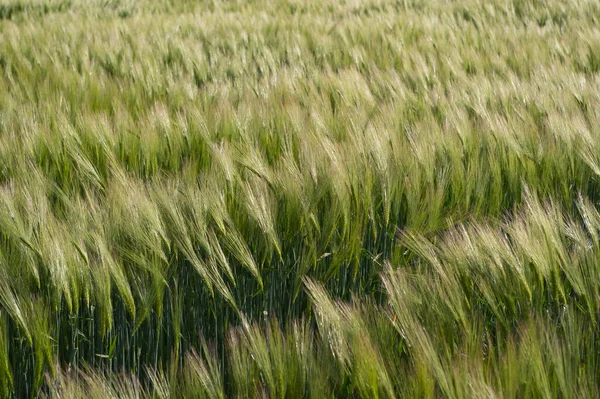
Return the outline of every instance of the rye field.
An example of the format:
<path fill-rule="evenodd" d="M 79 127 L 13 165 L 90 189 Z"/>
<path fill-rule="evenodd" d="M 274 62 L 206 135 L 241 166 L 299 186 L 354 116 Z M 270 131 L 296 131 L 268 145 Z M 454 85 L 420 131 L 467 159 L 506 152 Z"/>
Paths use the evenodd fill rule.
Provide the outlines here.
<path fill-rule="evenodd" d="M 600 2 L 587 0 L 20 0 L 0 0 L 0 398 L 454 398 L 594 398 L 600 396 Z"/>

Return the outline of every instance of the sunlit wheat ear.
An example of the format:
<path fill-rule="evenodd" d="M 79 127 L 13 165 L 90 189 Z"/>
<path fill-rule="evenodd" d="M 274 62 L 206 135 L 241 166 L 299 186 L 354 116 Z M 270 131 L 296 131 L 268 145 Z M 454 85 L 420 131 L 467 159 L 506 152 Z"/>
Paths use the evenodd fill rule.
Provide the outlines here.
<path fill-rule="evenodd" d="M 142 386 L 139 380 L 134 375 L 120 374 L 109 377 L 91 370 L 82 371 L 78 371 L 64 372 L 57 375 L 56 379 L 52 379 L 49 398 L 58 397 L 72 399 L 78 398 L 83 396 L 95 399 L 105 398 L 118 399 L 140 399 L 148 397 L 149 393 Z"/>
<path fill-rule="evenodd" d="M 275 227 L 275 221 L 277 216 L 274 213 L 273 200 L 272 195 L 267 188 L 267 184 L 255 178 L 251 178 L 248 182 L 242 184 L 241 188 L 245 201 L 244 201 L 249 216 L 253 218 L 269 241 L 280 258 L 282 256 L 281 245 Z"/>
<path fill-rule="evenodd" d="M 172 389 L 170 382 L 164 372 L 151 369 L 148 370 L 149 378 L 151 380 L 153 395 L 160 399 L 168 399 L 172 397 L 171 393 Z"/>
<path fill-rule="evenodd" d="M 212 352 L 205 341 L 202 347 L 202 353 L 197 353 L 193 352 L 189 354 L 186 360 L 186 368 L 185 385 L 188 390 L 188 394 L 193 395 L 199 394 L 207 398 L 224 398 L 225 396 L 220 369 L 214 352 Z"/>
<path fill-rule="evenodd" d="M 22 300 L 15 295 L 9 284 L 6 275 L 4 278 L 0 280 L 0 299 L 2 302 L 2 306 L 7 313 L 16 324 L 30 344 L 32 343 L 32 338 L 30 330 L 26 320 L 25 310 L 21 302 Z"/>

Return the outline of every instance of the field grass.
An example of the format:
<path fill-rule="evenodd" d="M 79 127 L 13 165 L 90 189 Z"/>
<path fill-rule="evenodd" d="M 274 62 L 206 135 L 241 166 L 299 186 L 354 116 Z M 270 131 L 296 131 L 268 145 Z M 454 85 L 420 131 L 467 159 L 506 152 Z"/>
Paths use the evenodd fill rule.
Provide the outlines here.
<path fill-rule="evenodd" d="M 0 0 L 0 397 L 94 398 L 359 398 L 592 398 L 600 396 L 600 2 L 589 0 L 238 0 Z"/>

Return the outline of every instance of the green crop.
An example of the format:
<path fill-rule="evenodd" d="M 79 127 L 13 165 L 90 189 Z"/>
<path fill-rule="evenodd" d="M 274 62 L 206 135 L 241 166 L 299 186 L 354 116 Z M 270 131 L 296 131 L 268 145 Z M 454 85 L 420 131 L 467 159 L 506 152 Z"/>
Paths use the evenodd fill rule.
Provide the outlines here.
<path fill-rule="evenodd" d="M 342 0 L 0 0 L 0 398 L 99 398 L 348 398 L 436 397 L 459 398 L 591 398 L 600 396 L 600 5 L 590 0 Z"/>

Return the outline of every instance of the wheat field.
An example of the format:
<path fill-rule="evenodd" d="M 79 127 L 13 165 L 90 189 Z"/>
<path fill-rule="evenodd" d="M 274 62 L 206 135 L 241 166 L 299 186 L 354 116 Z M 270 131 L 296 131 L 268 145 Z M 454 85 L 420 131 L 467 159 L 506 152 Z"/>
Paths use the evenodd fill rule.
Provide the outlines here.
<path fill-rule="evenodd" d="M 0 398 L 592 398 L 600 396 L 600 2 L 587 0 L 26 0 L 0 0 Z"/>

